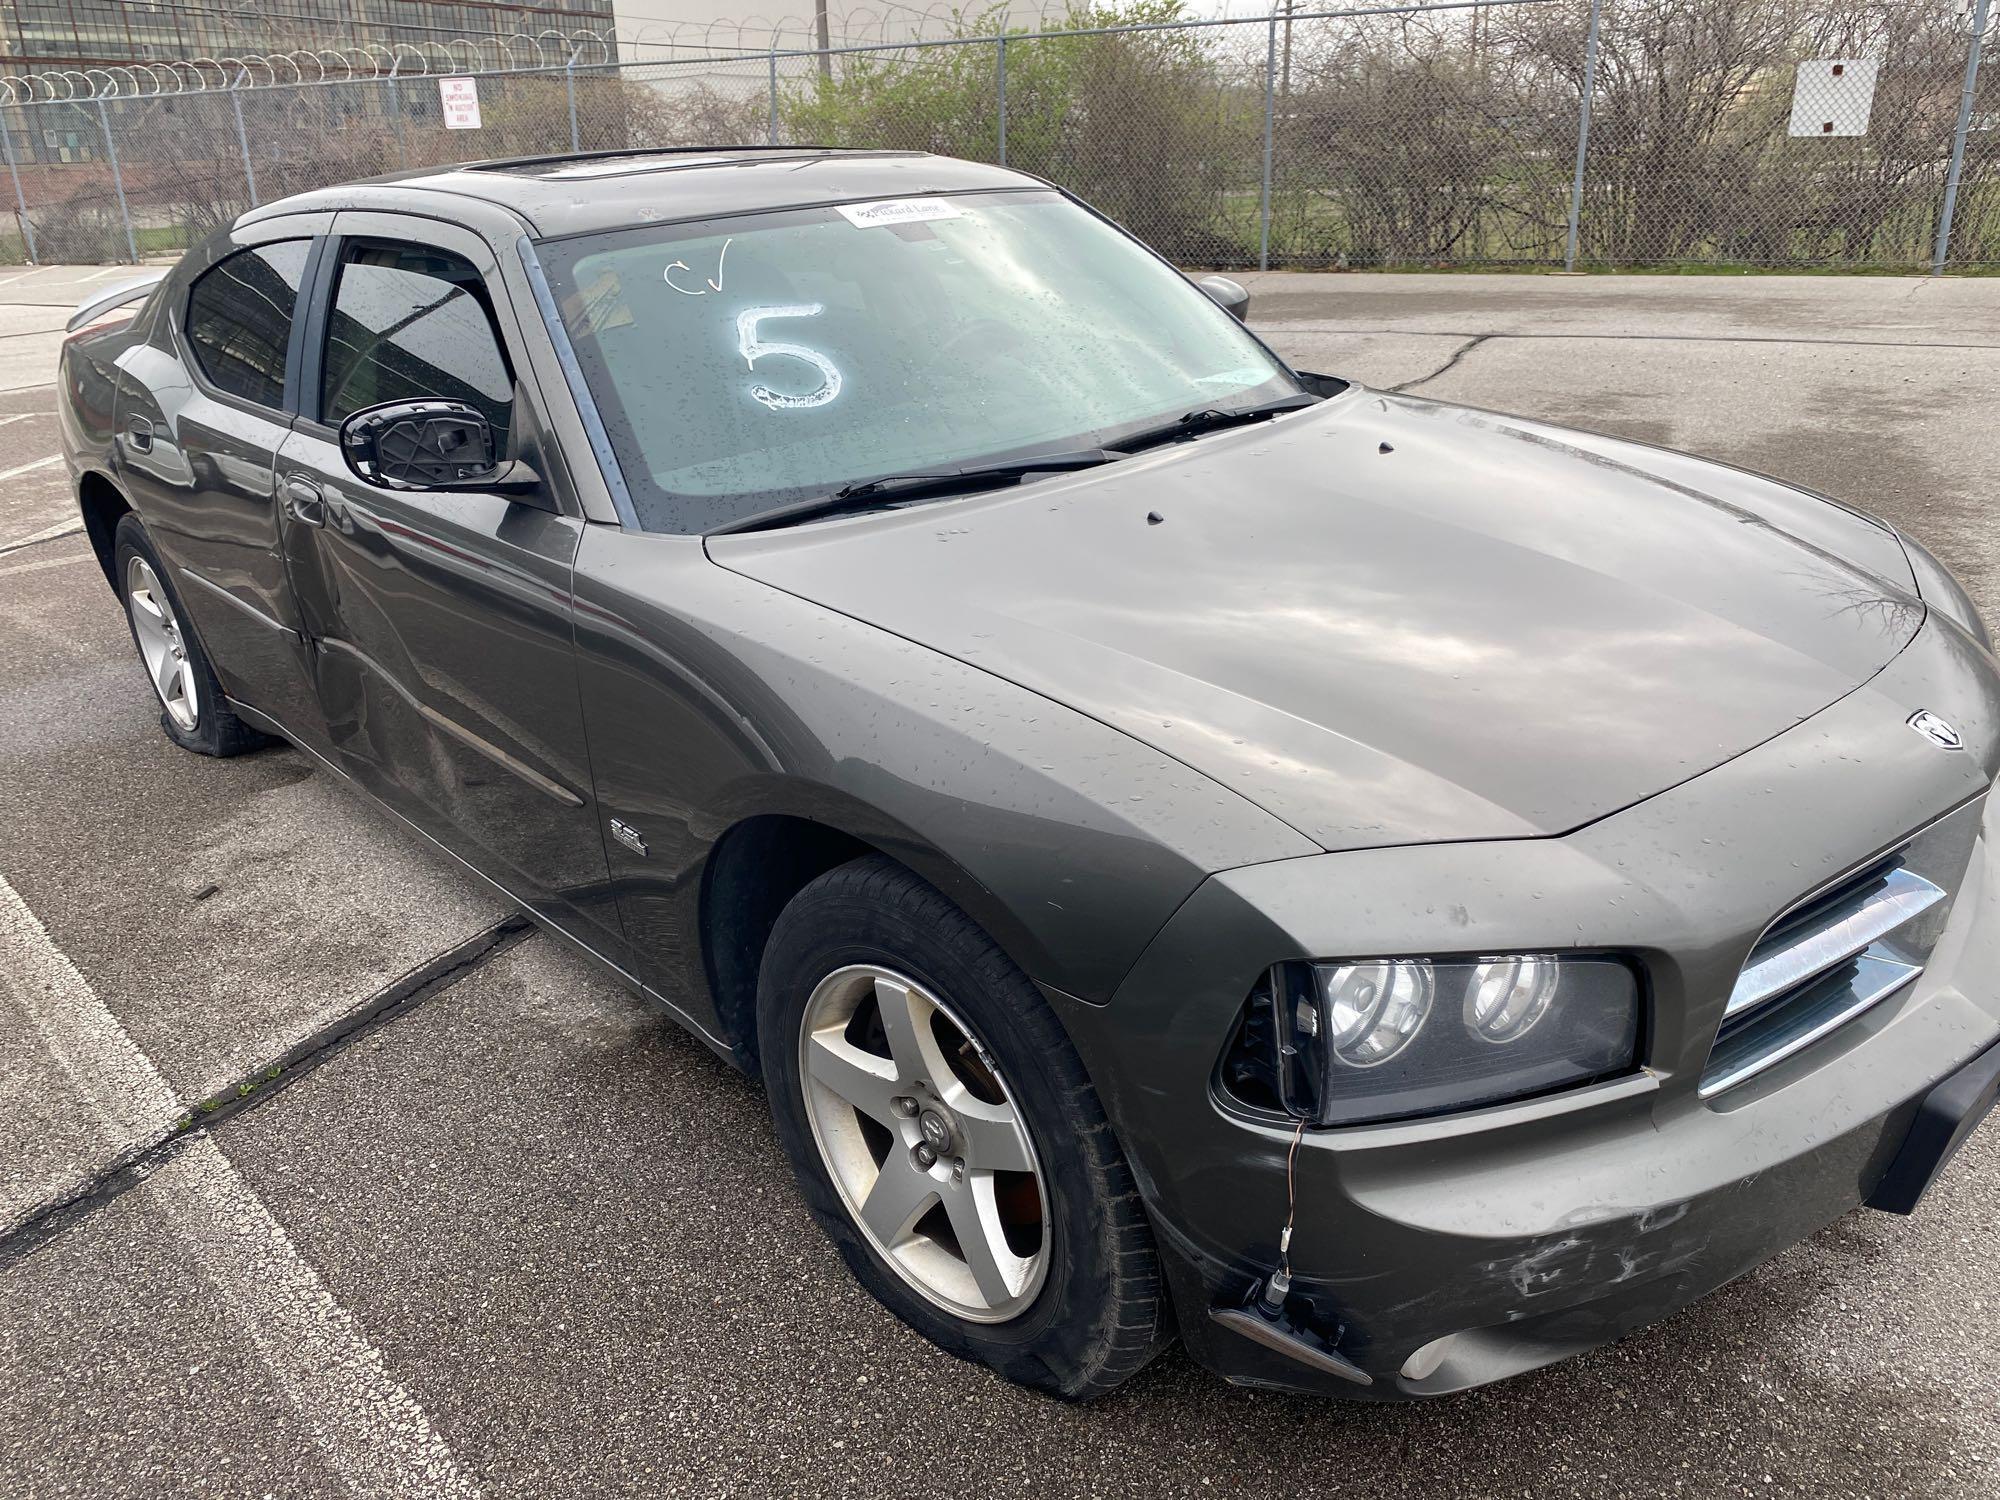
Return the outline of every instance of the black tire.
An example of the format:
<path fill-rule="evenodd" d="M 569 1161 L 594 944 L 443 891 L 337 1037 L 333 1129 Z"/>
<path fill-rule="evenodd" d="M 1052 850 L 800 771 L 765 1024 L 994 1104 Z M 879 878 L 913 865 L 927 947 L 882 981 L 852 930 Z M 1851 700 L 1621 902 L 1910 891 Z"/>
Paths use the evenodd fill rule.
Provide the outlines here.
<path fill-rule="evenodd" d="M 940 893 L 891 860 L 872 855 L 832 870 L 805 887 L 781 912 L 762 959 L 758 996 L 759 1051 L 778 1133 L 811 1210 L 862 1285 L 904 1321 L 953 1355 L 987 1365 L 1010 1380 L 1074 1401 L 1101 1396 L 1140 1370 L 1171 1338 L 1170 1316 L 1151 1232 L 1130 1171 L 1078 1056 L 1039 990 L 984 932 Z M 800 1033 L 809 999 L 823 978 L 861 963 L 889 968 L 925 987 L 977 1035 L 1034 1145 L 1047 1202 L 1047 1271 L 1034 1300 L 1008 1321 L 990 1324 L 957 1317 L 928 1300 L 891 1267 L 852 1216 L 820 1153 L 801 1088 Z"/>
<path fill-rule="evenodd" d="M 191 686 L 195 717 L 193 725 L 184 727 L 170 714 L 150 679 L 147 686 L 161 706 L 160 727 L 170 740 L 191 752 L 218 757 L 234 756 L 271 743 L 271 738 L 242 721 L 230 708 L 214 673 L 207 654 L 169 573 L 138 516 L 129 512 L 120 519 L 114 535 L 114 581 L 136 649 L 145 660 L 128 588 L 133 558 L 141 559 L 152 571 L 173 612 Z"/>

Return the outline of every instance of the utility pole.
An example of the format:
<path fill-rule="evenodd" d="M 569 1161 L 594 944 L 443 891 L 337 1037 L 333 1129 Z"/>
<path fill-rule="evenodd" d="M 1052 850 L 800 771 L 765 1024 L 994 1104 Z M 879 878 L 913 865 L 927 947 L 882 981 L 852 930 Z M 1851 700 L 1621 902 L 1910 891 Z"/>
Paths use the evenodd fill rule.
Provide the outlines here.
<path fill-rule="evenodd" d="M 823 79 L 831 79 L 830 37 L 829 32 L 828 0 L 815 0 L 815 15 L 819 53 L 819 68 Z"/>

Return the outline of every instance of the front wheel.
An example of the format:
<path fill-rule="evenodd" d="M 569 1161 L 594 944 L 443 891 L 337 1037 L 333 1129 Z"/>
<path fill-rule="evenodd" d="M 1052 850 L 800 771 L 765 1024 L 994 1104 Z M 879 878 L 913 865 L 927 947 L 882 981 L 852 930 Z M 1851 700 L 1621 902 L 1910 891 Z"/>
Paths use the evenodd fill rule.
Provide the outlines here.
<path fill-rule="evenodd" d="M 1041 994 L 990 938 L 932 887 L 878 855 L 843 866 L 810 883 L 781 913 L 764 956 L 759 985 L 759 1045 L 778 1132 L 813 1212 L 859 1280 L 892 1311 L 951 1353 L 989 1365 L 1010 1379 L 1076 1400 L 1102 1394 L 1138 1371 L 1166 1340 L 1166 1312 L 1157 1258 L 1135 1186 L 1079 1059 Z"/>

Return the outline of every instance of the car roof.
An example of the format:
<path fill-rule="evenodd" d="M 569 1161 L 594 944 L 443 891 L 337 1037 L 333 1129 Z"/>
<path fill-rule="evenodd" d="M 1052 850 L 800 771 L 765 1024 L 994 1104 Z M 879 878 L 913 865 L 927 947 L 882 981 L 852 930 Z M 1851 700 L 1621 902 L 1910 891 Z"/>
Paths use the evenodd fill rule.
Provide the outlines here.
<path fill-rule="evenodd" d="M 918 151 L 844 150 L 824 147 L 744 146 L 605 151 L 506 158 L 390 174 L 275 201 L 243 217 L 245 223 L 285 214 L 346 209 L 409 210 L 427 196 L 433 212 L 445 205 L 438 200 L 478 199 L 510 209 L 540 238 L 643 224 L 854 201 L 1002 188 L 1044 187 L 1042 180 L 1007 169 Z"/>

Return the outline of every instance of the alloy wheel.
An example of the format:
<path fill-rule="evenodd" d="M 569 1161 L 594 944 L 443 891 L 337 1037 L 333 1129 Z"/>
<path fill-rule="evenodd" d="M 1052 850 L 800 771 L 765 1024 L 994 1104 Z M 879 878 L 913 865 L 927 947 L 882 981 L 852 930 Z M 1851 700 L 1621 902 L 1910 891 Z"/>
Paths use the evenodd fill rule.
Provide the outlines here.
<path fill-rule="evenodd" d="M 154 570 L 144 557 L 134 556 L 129 559 L 126 577 L 126 598 L 136 642 L 159 699 L 173 723 L 184 732 L 193 732 L 199 720 L 199 709 L 192 667 L 176 614 Z"/>
<path fill-rule="evenodd" d="M 821 979 L 805 1006 L 799 1042 L 802 1092 L 815 1143 L 849 1213 L 877 1252 L 915 1290 L 946 1312 L 969 1321 L 995 1324 L 1019 1315 L 1034 1301 L 1048 1273 L 1048 1202 L 1042 1171 L 1028 1132 L 989 1053 L 970 1029 L 921 984 L 883 967 L 855 964 Z"/>

